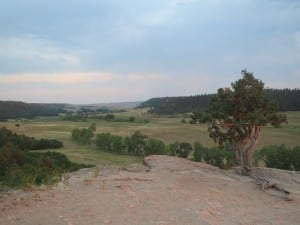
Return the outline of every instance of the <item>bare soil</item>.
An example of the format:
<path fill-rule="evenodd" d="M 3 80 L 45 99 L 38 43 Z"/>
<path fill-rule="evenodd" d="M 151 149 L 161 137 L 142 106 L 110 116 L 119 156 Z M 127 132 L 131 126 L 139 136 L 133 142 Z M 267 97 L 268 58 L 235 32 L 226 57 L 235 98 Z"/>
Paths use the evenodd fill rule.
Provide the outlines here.
<path fill-rule="evenodd" d="M 287 201 L 281 194 L 273 190 L 263 191 L 251 178 L 238 175 L 235 171 L 224 171 L 206 164 L 194 162 L 170 156 L 150 156 L 145 159 L 146 166 L 136 164 L 123 169 L 107 166 L 85 169 L 73 173 L 68 177 L 63 177 L 62 181 L 53 187 L 46 187 L 23 191 L 11 191 L 0 196 L 0 225 L 103 225 L 107 224 L 116 225 L 253 225 L 300 225 L 300 173 L 270 169 L 256 169 L 256 173 L 264 176 L 275 181 L 291 192 L 291 201 Z"/>

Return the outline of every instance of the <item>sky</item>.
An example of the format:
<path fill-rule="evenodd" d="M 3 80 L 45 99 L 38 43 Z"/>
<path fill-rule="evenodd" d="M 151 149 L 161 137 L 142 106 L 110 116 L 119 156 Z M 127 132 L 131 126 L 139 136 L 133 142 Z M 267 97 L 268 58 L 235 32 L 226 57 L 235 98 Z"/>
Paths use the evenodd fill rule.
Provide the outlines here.
<path fill-rule="evenodd" d="M 263 81 L 266 87 L 277 88 L 300 88 L 300 0 L 118 0 L 0 0 L 0 100 L 17 100 L 29 102 L 48 102 L 86 104 L 106 102 L 141 101 L 154 97 L 173 96 L 187 96 L 208 93 L 215 93 L 219 87 L 228 87 L 231 83 L 240 78 L 242 68 L 253 72 L 255 77 Z"/>

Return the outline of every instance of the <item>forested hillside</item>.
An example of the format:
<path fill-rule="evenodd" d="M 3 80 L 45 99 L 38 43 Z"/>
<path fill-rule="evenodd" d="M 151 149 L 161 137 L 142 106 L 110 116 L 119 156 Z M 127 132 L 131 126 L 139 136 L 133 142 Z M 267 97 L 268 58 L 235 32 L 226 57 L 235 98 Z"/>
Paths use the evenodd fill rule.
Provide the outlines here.
<path fill-rule="evenodd" d="M 137 107 L 139 108 L 150 108 L 149 113 L 161 114 L 164 115 L 182 113 L 205 110 L 211 99 L 214 94 L 206 94 L 202 95 L 190 96 L 172 97 L 168 97 L 152 98 L 144 102 Z M 295 111 L 300 110 L 300 89 L 266 89 L 265 91 L 267 98 L 273 100 L 278 103 L 278 111 Z"/>
<path fill-rule="evenodd" d="M 266 95 L 268 99 L 270 99 L 275 100 L 278 104 L 278 111 L 299 111 L 300 109 L 300 89 L 266 89 Z"/>
<path fill-rule="evenodd" d="M 214 94 L 210 94 L 206 95 L 186 96 L 176 97 L 170 97 L 152 98 L 145 102 L 140 105 L 139 108 L 150 108 L 149 111 L 150 113 L 161 114 L 170 114 L 183 113 L 195 111 L 200 111 L 205 109 L 209 103 L 213 95 Z"/>
<path fill-rule="evenodd" d="M 52 116 L 56 115 L 64 110 L 65 104 L 45 104 L 31 103 L 27 103 L 15 101 L 0 101 L 0 120 L 3 120 L 17 118 L 32 118 L 38 116 Z"/>

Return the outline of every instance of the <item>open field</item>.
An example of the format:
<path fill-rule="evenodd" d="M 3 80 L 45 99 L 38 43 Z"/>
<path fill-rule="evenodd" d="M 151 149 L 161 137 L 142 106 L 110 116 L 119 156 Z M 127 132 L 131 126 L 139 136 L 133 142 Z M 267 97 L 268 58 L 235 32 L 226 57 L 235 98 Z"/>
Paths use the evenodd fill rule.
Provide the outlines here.
<path fill-rule="evenodd" d="M 116 117 L 124 117 L 133 116 L 137 118 L 141 117 L 149 120 L 149 123 L 129 122 L 110 122 L 98 119 L 89 119 L 85 122 L 80 122 L 64 121 L 59 117 L 48 117 L 38 118 L 31 120 L 10 120 L 6 122 L 1 122 L 0 126 L 4 126 L 18 133 L 39 138 L 53 138 L 61 140 L 64 144 L 64 148 L 57 150 L 67 155 L 72 160 L 79 163 L 102 164 L 112 164 L 120 166 L 125 166 L 130 163 L 141 162 L 142 158 L 130 156 L 113 154 L 101 151 L 93 147 L 82 146 L 75 143 L 71 140 L 71 129 L 88 127 L 92 122 L 96 123 L 97 128 L 96 133 L 109 132 L 113 134 L 124 136 L 131 135 L 133 132 L 138 130 L 152 138 L 163 140 L 166 143 L 171 143 L 176 141 L 193 143 L 198 141 L 204 145 L 209 147 L 217 145 L 208 137 L 206 125 L 194 125 L 181 123 L 182 115 L 172 117 L 149 115 L 142 115 L 141 110 L 131 110 L 127 112 L 115 113 Z M 287 112 L 288 124 L 283 124 L 282 128 L 275 128 L 268 126 L 264 128 L 259 142 L 257 148 L 269 145 L 277 145 L 284 144 L 290 147 L 300 145 L 300 112 Z M 21 124 L 19 128 L 14 125 L 17 123 Z"/>

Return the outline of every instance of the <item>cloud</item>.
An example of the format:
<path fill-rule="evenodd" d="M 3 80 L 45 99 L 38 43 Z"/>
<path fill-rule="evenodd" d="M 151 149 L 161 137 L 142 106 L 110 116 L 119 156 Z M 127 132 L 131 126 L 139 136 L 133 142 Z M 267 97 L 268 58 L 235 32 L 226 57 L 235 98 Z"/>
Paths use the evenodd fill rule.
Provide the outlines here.
<path fill-rule="evenodd" d="M 80 59 L 76 48 L 71 50 L 67 49 L 57 43 L 45 39 L 39 38 L 33 35 L 21 35 L 23 36 L 11 37 L 0 37 L 0 63 L 1 67 L 0 72 L 4 69 L 5 72 L 16 72 L 16 68 L 20 67 L 22 69 L 31 68 L 24 72 L 34 71 L 43 66 L 45 66 L 45 70 L 50 68 L 54 68 L 56 65 L 58 69 L 63 68 L 80 67 Z"/>
<path fill-rule="evenodd" d="M 27 92 L 35 90 L 45 96 L 53 96 L 61 102 L 64 96 L 73 96 L 73 101 L 79 100 L 75 93 L 81 93 L 81 88 L 91 95 L 106 90 L 111 99 L 116 99 L 120 89 L 122 99 L 132 98 L 134 93 L 143 98 L 161 95 L 180 95 L 214 91 L 220 86 L 228 85 L 240 76 L 240 70 L 246 68 L 267 83 L 274 81 L 293 87 L 295 82 L 294 76 L 299 72 L 300 32 L 299 28 L 300 14 L 300 2 L 295 0 L 284 1 L 280 0 L 230 0 L 226 1 L 214 0 L 146 0 L 142 1 L 132 0 L 123 1 L 119 0 L 89 0 L 83 1 L 75 0 L 46 0 L 42 2 L 33 0 L 24 1 L 4 0 L 0 2 L 0 84 L 2 89 L 13 96 L 22 96 L 20 87 L 26 88 Z M 9 88 L 19 92 L 14 95 Z M 294 83 L 288 82 L 284 84 L 285 80 L 293 80 Z M 60 97 L 59 93 L 69 92 Z M 90 100 L 86 94 L 80 94 Z"/>

